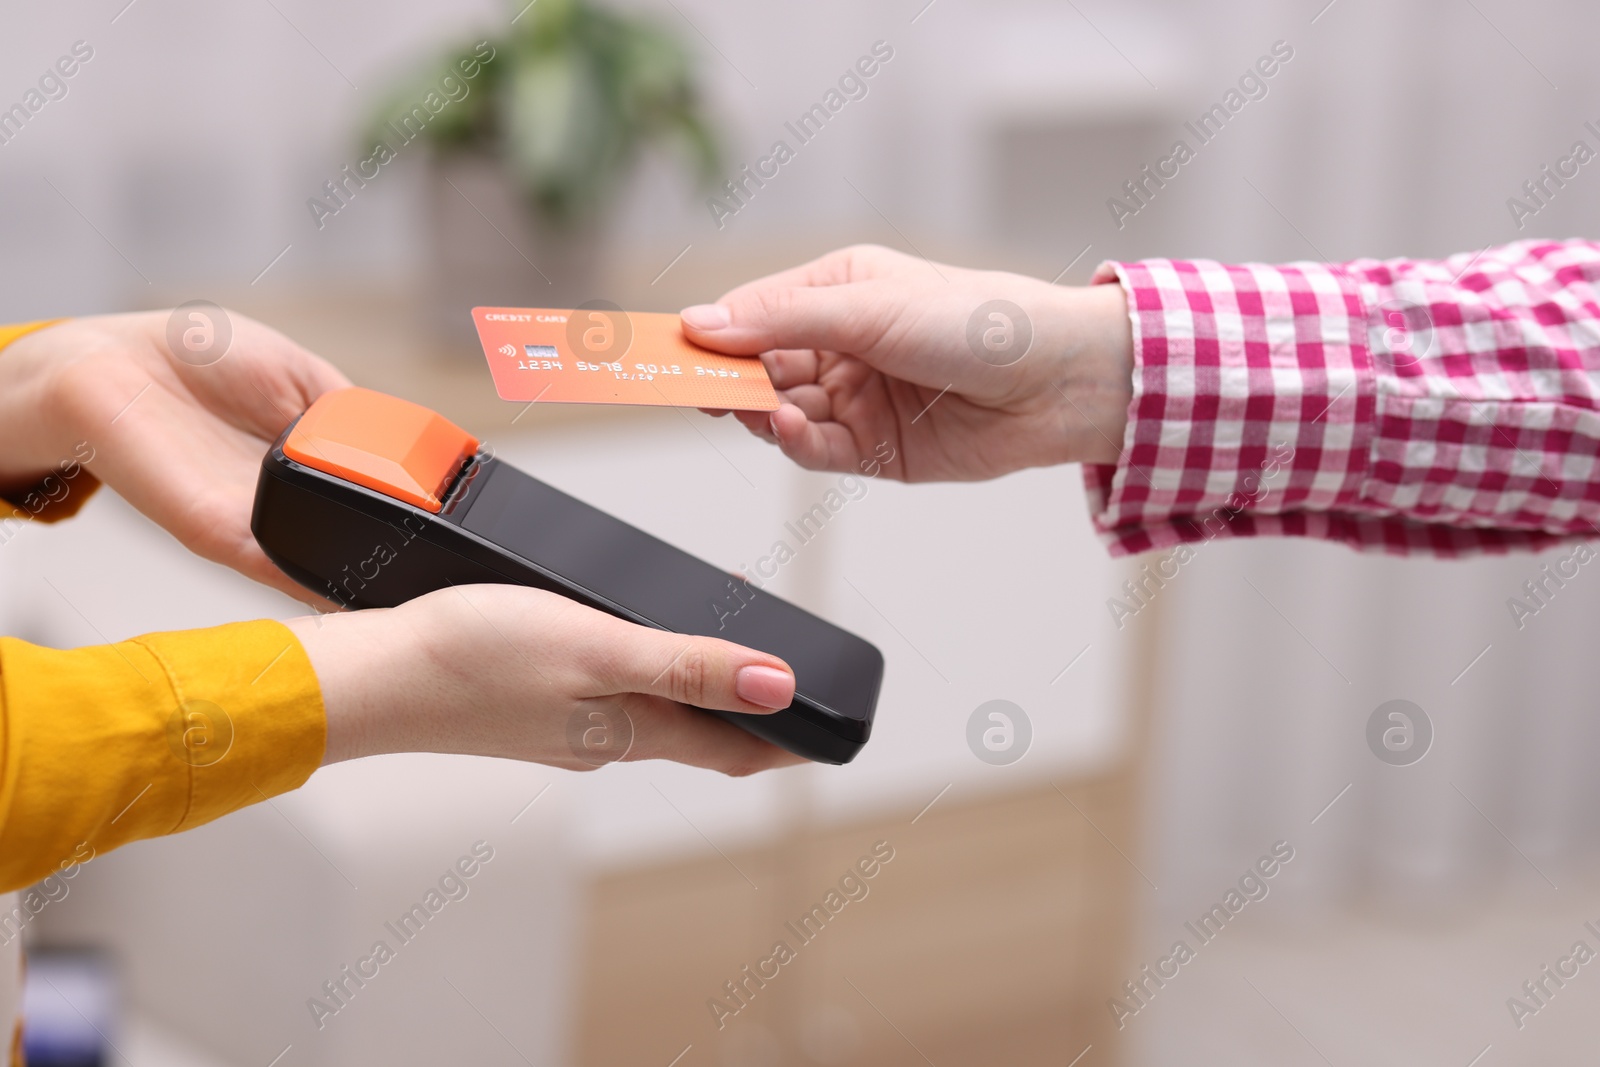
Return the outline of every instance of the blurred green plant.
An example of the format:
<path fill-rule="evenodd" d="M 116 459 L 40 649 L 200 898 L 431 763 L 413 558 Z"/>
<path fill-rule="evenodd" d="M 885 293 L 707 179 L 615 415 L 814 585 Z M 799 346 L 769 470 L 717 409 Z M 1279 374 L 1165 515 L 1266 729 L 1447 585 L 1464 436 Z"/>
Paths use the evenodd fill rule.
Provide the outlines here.
<path fill-rule="evenodd" d="M 585 0 L 535 0 L 502 37 L 488 39 L 496 54 L 470 83 L 470 92 L 435 115 L 422 134 L 441 156 L 478 155 L 502 160 L 539 218 L 554 228 L 570 230 L 597 218 L 647 147 L 668 144 L 683 153 L 701 185 L 710 182 L 718 173 L 722 152 L 701 100 L 690 54 L 675 35 L 648 18 L 615 12 Z M 435 88 L 445 76 L 461 74 L 458 64 L 475 56 L 465 47 L 443 58 L 429 73 L 392 98 L 373 124 L 379 131 L 396 110 L 409 108 L 418 92 Z"/>

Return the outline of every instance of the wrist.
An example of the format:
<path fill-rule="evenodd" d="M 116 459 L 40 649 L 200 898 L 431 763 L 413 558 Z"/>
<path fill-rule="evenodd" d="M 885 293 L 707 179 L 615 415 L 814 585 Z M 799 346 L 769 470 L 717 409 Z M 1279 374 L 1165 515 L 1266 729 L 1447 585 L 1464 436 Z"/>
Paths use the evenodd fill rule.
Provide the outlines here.
<path fill-rule="evenodd" d="M 64 413 L 57 372 L 64 334 L 73 325 L 70 321 L 52 325 L 19 337 L 0 351 L 0 495 L 11 495 L 34 488 L 63 462 L 85 459 L 74 446 Z"/>
<path fill-rule="evenodd" d="M 422 666 L 430 657 L 421 633 L 401 620 L 394 611 L 366 610 L 296 618 L 285 623 L 303 645 L 318 679 L 327 723 L 323 765 L 383 753 L 428 750 L 420 741 L 417 718 L 426 701 L 417 699 L 426 684 Z"/>
<path fill-rule="evenodd" d="M 1057 462 L 1116 464 L 1120 458 L 1133 391 L 1132 378 L 1134 367 L 1133 341 L 1125 293 L 1119 284 L 1104 284 L 1085 287 L 1051 287 L 1053 319 L 1040 336 L 1052 358 L 1046 399 L 1054 401 L 1062 415 Z"/>

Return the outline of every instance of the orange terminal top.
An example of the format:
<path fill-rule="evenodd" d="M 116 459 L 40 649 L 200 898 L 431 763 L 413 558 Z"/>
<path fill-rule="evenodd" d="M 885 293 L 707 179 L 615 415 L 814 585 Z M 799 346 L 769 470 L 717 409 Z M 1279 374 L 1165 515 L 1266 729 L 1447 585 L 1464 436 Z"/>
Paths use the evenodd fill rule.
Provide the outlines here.
<path fill-rule="evenodd" d="M 478 451 L 478 440 L 437 413 L 418 404 L 364 388 L 353 387 L 324 393 L 301 417 L 283 444 L 283 455 L 294 461 L 435 513 L 441 512 L 443 495 L 466 461 Z"/>

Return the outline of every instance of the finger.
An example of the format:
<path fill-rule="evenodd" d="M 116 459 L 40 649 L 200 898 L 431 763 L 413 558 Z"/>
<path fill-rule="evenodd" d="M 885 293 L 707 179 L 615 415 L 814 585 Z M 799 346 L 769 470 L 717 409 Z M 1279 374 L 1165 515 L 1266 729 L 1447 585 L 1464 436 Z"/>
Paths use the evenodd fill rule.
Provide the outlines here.
<path fill-rule="evenodd" d="M 818 422 L 810 420 L 801 408 L 793 404 L 786 404 L 773 413 L 770 422 L 773 435 L 782 452 L 802 468 L 813 470 L 840 469 L 841 458 L 850 454 L 854 447 L 853 440 L 845 427 L 833 422 Z"/>
<path fill-rule="evenodd" d="M 822 359 L 814 349 L 780 350 L 763 353 L 761 358 L 774 387 L 781 390 L 793 388 L 798 385 L 816 383 L 819 379 L 822 367 Z"/>
<path fill-rule="evenodd" d="M 771 443 L 776 443 L 776 438 L 771 429 L 771 412 L 759 411 L 743 411 L 735 413 L 735 418 L 753 434 Z"/>
<path fill-rule="evenodd" d="M 307 406 L 326 392 L 349 387 L 353 384 L 345 374 L 330 363 L 294 342 L 289 341 L 295 354 L 291 360 L 291 367 L 303 398 Z"/>
<path fill-rule="evenodd" d="M 191 367 L 167 349 L 165 338 L 157 338 L 176 374 L 213 413 L 228 423 L 269 442 L 318 398 L 329 391 L 349 387 L 350 381 L 341 371 L 289 338 L 245 316 L 224 312 L 232 326 L 233 335 L 227 351 L 214 363 Z"/>
<path fill-rule="evenodd" d="M 639 697 L 628 702 L 628 712 L 633 728 L 633 741 L 622 761 L 662 759 L 713 770 L 734 776 L 743 776 L 765 770 L 808 762 L 800 757 L 696 708 L 658 697 Z"/>
<path fill-rule="evenodd" d="M 601 672 L 603 685 L 616 691 L 659 696 L 696 707 L 763 715 L 789 706 L 794 697 L 794 674 L 780 658 L 714 638 L 680 635 L 616 621 L 618 629 L 609 643 L 611 654 Z M 742 605 L 741 587 L 730 579 L 724 612 L 735 614 Z"/>
<path fill-rule="evenodd" d="M 887 329 L 895 309 L 892 301 L 884 300 L 873 283 L 858 283 L 816 288 L 785 286 L 754 287 L 736 291 L 717 304 L 684 308 L 680 315 L 686 337 L 704 347 L 731 354 L 753 355 L 776 349 L 826 349 L 861 355 L 875 347 Z"/>
<path fill-rule="evenodd" d="M 753 434 L 780 447 L 786 456 L 805 469 L 816 470 L 847 470 L 857 461 L 859 450 L 849 430 L 828 418 L 829 410 L 824 410 L 820 416 L 813 414 L 800 404 L 791 402 L 796 390 L 785 394 L 785 403 L 772 413 L 754 412 L 738 413 L 739 421 Z"/>
<path fill-rule="evenodd" d="M 262 412 L 261 422 L 254 429 L 270 442 L 324 393 L 349 387 L 351 383 L 339 370 L 292 342 L 286 342 L 289 346 L 279 366 L 271 369 L 263 382 L 254 388 L 270 410 Z"/>
<path fill-rule="evenodd" d="M 698 409 L 703 413 L 714 418 L 720 418 L 729 414 L 729 409 L 721 409 L 705 408 L 703 407 Z"/>
<path fill-rule="evenodd" d="M 241 495 L 236 502 L 228 502 L 218 494 L 208 494 L 207 506 L 186 515 L 169 515 L 169 530 L 190 549 L 203 557 L 225 565 L 251 579 L 281 592 L 301 603 L 321 612 L 341 610 L 341 606 L 304 587 L 283 571 L 267 557 L 244 520 L 233 521 L 236 516 L 248 516 L 249 498 Z M 145 495 L 141 487 L 128 490 L 131 499 L 143 499 Z"/>
<path fill-rule="evenodd" d="M 785 390 L 784 401 L 797 407 L 812 421 L 830 421 L 832 413 L 832 399 L 825 389 L 817 385 L 803 385 Z"/>
<path fill-rule="evenodd" d="M 344 610 L 341 606 L 309 590 L 282 571 L 265 556 L 260 549 L 253 545 L 242 546 L 237 555 L 225 558 L 218 558 L 217 561 L 229 566 L 255 581 L 272 588 L 321 613 Z"/>
<path fill-rule="evenodd" d="M 298 401 L 302 410 L 325 392 L 348 387 L 352 384 L 344 373 L 294 340 L 248 316 L 224 310 L 233 326 L 234 338 L 227 355 L 258 364 L 270 372 L 266 377 L 269 383 L 282 389 L 278 398 Z"/>

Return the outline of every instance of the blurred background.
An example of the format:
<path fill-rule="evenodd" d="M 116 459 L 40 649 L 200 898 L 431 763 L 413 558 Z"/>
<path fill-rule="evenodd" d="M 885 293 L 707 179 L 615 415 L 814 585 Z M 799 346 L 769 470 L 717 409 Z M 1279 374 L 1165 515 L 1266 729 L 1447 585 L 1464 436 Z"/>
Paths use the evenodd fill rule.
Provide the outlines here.
<path fill-rule="evenodd" d="M 1106 602 L 1144 561 L 1112 562 L 1091 535 L 1077 471 L 1057 468 L 959 487 L 871 483 L 773 583 L 773 589 L 876 641 L 890 664 L 873 743 L 848 768 L 806 767 L 735 782 L 678 766 L 620 765 L 589 775 L 446 757 L 389 758 L 330 768 L 299 792 L 192 832 L 95 859 L 28 929 L 38 975 L 29 1008 L 41 1032 L 97 1019 L 101 1062 L 229 1066 L 339 1063 L 752 1064 L 1567 1063 L 1589 1053 L 1600 978 L 1579 972 L 1519 1026 L 1506 1003 L 1600 924 L 1600 725 L 1593 716 L 1600 592 L 1581 576 L 1520 629 L 1505 604 L 1555 556 L 1444 562 L 1363 557 L 1327 544 L 1213 543 L 1120 628 Z M 854 241 L 1081 285 L 1100 260 L 1157 255 L 1272 261 L 1469 253 L 1494 243 L 1595 232 L 1600 178 L 1584 170 L 1521 228 L 1506 202 L 1600 123 L 1593 5 L 1477 0 L 1222 2 L 959 0 L 749 5 L 703 0 L 634 3 L 98 0 L 9 10 L 0 39 L 0 108 L 19 102 L 78 41 L 93 55 L 24 121 L 0 129 L 0 322 L 213 300 L 281 328 L 368 385 L 438 407 L 534 474 L 729 569 L 745 565 L 834 484 L 794 470 L 732 423 L 669 411 L 532 409 L 498 402 L 467 323 L 474 302 L 564 307 L 592 297 L 667 312 Z M 105 493 L 66 527 L 24 530 L 0 550 L 4 632 L 62 647 L 298 610 L 292 602 L 191 557 Z M 495 850 L 470 890 L 321 1027 L 307 1004 L 478 841 Z M 722 1027 L 708 1005 L 879 841 L 894 851 L 870 888 Z M 1281 60 L 1216 136 L 1130 216 L 1107 205 L 1269 54 Z M 1020 707 L 1032 738 L 998 766 L 969 748 L 969 719 L 996 698 Z M 1291 856 L 1213 940 L 1190 930 L 1273 849 Z M 1389 700 L 1406 700 L 1424 759 L 1380 759 L 1368 721 Z M 794 156 L 736 200 L 722 187 L 783 140 Z M 840 104 L 804 143 L 788 128 L 834 91 Z M 1195 955 L 1161 985 L 1144 976 L 1182 939 Z M 872 77 L 840 84 L 863 56 L 878 57 Z"/>

